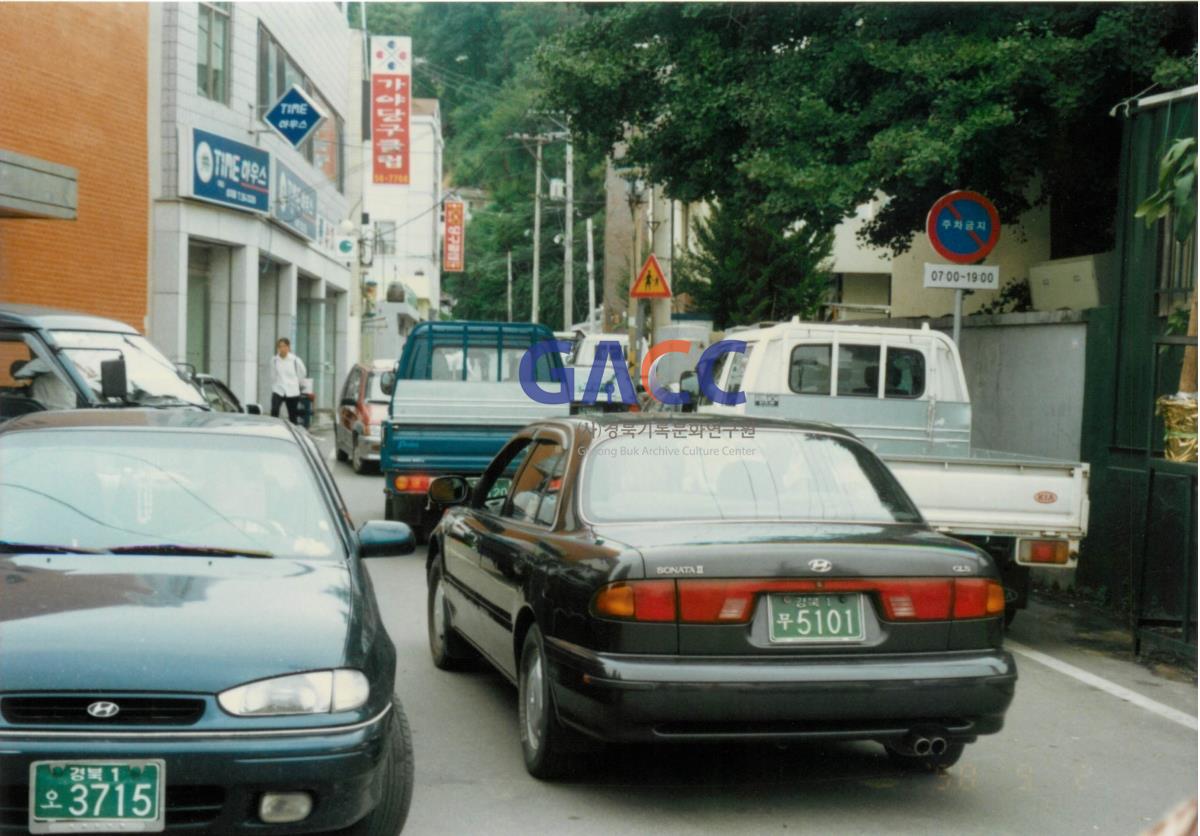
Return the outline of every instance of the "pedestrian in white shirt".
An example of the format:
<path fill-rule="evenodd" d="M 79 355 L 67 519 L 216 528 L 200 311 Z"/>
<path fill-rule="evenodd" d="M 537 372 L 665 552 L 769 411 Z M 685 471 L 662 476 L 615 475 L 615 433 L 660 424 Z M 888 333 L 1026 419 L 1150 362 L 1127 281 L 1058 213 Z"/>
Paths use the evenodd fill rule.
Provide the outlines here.
<path fill-rule="evenodd" d="M 281 405 L 286 404 L 289 422 L 298 424 L 299 401 L 302 391 L 301 382 L 307 375 L 305 365 L 297 355 L 291 353 L 290 340 L 286 337 L 280 337 L 276 343 L 277 352 L 272 359 L 272 390 L 271 413 L 272 417 L 279 417 Z"/>

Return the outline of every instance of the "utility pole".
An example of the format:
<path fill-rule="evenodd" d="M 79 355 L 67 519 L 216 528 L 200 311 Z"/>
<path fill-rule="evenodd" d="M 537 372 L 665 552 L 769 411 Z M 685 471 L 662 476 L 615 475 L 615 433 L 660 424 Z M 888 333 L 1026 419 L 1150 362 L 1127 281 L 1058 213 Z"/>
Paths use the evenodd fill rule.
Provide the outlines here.
<path fill-rule="evenodd" d="M 588 217 L 586 222 L 587 250 L 588 308 L 588 316 L 589 332 L 595 332 L 594 313 L 596 307 L 595 288 L 594 253 L 593 242 L 593 225 L 592 218 Z"/>
<path fill-rule="evenodd" d="M 512 257 L 512 252 L 510 249 L 507 254 L 507 322 L 513 322 L 513 280 Z"/>
<path fill-rule="evenodd" d="M 540 263 L 541 198 L 542 162 L 542 150 L 545 143 L 560 139 L 567 139 L 568 135 L 563 132 L 531 135 L 525 134 L 511 134 L 508 138 L 534 142 L 536 166 L 535 183 L 535 209 L 533 233 L 532 303 L 532 312 L 531 319 L 533 323 L 539 323 Z"/>
<path fill-rule="evenodd" d="M 573 173 L 573 144 L 568 134 L 565 150 L 565 204 L 564 227 L 564 282 L 563 293 L 564 315 L 564 331 L 570 331 L 573 318 Z"/>
<path fill-rule="evenodd" d="M 539 323 L 540 258 L 541 195 L 540 190 L 542 172 L 542 156 L 543 138 L 539 135 L 536 142 L 535 206 L 533 237 L 532 297 L 532 314 L 531 319 L 534 324 Z"/>

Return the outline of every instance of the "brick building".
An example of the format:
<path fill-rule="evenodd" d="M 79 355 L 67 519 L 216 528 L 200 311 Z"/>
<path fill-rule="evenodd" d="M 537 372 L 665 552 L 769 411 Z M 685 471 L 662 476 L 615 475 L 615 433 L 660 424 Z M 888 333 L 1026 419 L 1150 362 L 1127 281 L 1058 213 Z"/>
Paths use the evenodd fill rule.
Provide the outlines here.
<path fill-rule="evenodd" d="M 0 79 L 0 302 L 32 303 L 75 309 L 121 320 L 141 330 L 146 329 L 149 201 L 147 141 L 148 6 L 140 4 L 4 3 L 0 5 L 0 54 L 5 58 Z"/>

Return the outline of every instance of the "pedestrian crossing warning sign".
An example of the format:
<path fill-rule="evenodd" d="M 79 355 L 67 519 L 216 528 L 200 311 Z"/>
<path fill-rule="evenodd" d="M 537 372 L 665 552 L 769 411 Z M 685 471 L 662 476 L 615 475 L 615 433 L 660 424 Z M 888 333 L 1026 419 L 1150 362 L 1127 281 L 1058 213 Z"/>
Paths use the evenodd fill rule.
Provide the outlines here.
<path fill-rule="evenodd" d="M 663 272 L 655 256 L 651 254 L 647 259 L 630 291 L 631 298 L 671 298 L 672 294 Z"/>

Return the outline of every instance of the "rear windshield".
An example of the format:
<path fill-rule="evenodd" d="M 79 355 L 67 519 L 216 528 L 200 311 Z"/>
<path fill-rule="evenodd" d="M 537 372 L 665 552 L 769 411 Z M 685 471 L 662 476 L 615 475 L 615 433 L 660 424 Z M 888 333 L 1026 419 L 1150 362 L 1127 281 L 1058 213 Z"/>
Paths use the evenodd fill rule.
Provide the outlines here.
<path fill-rule="evenodd" d="M 823 434 L 758 428 L 741 428 L 705 427 L 697 434 L 672 432 L 687 428 L 664 423 L 672 437 L 619 436 L 598 442 L 588 453 L 582 493 L 585 517 L 596 522 L 671 520 L 784 520 L 895 523 L 921 522 L 920 515 L 885 466 L 865 448 L 854 442 Z M 721 438 L 707 437 L 713 430 L 720 432 Z M 653 431 L 664 427 L 644 425 Z"/>

